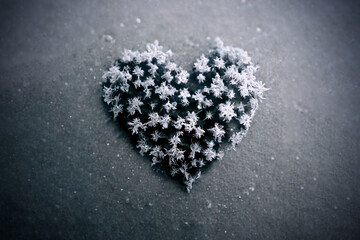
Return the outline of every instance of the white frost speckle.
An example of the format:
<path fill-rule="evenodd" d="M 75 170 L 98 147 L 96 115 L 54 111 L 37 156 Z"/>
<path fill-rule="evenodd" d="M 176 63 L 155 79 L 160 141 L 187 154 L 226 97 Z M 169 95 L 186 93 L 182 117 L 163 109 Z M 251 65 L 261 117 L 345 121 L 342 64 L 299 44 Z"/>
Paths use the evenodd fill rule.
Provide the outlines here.
<path fill-rule="evenodd" d="M 120 27 L 124 27 L 125 26 L 124 23 L 120 23 Z"/>
<path fill-rule="evenodd" d="M 260 27 L 257 27 L 256 30 L 259 34 L 262 30 Z"/>
<path fill-rule="evenodd" d="M 103 35 L 103 39 L 105 42 L 114 43 L 115 43 L 115 39 L 110 35 Z"/>
<path fill-rule="evenodd" d="M 140 18 L 136 18 L 136 22 L 139 23 L 141 23 L 141 19 Z"/>

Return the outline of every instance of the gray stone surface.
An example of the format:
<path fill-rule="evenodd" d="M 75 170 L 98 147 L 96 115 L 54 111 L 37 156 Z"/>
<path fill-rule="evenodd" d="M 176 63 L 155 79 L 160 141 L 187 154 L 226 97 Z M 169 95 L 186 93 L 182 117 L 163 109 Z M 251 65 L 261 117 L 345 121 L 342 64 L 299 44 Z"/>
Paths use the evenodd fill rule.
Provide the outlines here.
<path fill-rule="evenodd" d="M 360 202 L 359 179 L 360 175 L 359 44 L 360 5 L 355 1 L 267 1 L 263 0 L 231 1 L 104 1 L 1 1 L 0 6 L 0 231 L 0 239 L 355 239 L 360 236 Z M 236 151 L 226 152 L 223 161 L 214 163 L 194 185 L 193 191 L 189 195 L 178 182 L 174 181 L 159 169 L 150 167 L 150 160 L 140 156 L 118 124 L 107 114 L 101 99 L 101 77 L 103 72 L 121 53 L 124 48 L 143 49 L 145 44 L 156 39 L 167 49 L 172 49 L 175 55 L 172 59 L 190 71 L 192 62 L 201 54 L 208 51 L 215 36 L 220 36 L 225 43 L 246 49 L 260 66 L 257 76 L 271 88 L 261 105 L 248 134 Z"/>

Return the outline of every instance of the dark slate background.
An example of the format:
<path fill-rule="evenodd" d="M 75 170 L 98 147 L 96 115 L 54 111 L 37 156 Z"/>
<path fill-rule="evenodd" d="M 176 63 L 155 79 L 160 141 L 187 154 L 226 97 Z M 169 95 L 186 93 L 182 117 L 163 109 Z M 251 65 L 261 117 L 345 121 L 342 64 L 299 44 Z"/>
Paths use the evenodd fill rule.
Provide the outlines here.
<path fill-rule="evenodd" d="M 359 64 L 360 6 L 358 1 L 273 1 L 261 0 L 233 1 L 114 1 L 0 1 L 0 239 L 356 239 L 360 237 L 360 158 Z M 212 165 L 194 185 L 193 191 L 188 195 L 183 187 L 159 169 L 150 167 L 150 160 L 140 156 L 118 124 L 112 121 L 101 100 L 101 77 L 103 72 L 121 53 L 124 48 L 144 49 L 144 45 L 157 39 L 167 49 L 172 49 L 175 55 L 172 59 L 188 70 L 199 54 L 208 52 L 215 36 L 220 36 L 225 43 L 246 49 L 261 67 L 256 76 L 271 88 L 261 105 L 248 134 L 236 151 L 227 152 L 223 160 Z"/>

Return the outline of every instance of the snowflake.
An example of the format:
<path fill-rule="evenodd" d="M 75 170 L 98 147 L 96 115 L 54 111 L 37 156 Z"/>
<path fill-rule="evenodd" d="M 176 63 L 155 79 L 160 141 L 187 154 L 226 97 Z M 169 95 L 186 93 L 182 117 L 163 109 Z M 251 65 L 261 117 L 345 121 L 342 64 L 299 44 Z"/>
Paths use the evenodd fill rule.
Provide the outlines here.
<path fill-rule="evenodd" d="M 155 156 L 153 157 L 163 159 L 165 155 L 163 151 L 161 149 L 162 147 L 157 145 L 156 146 L 152 148 L 149 154 L 151 156 Z"/>
<path fill-rule="evenodd" d="M 148 115 L 149 121 L 148 120 L 147 125 L 151 127 L 155 127 L 160 121 L 160 115 L 159 117 L 158 113 L 156 113 L 152 112 L 154 113 L 149 113 L 149 117 Z"/>
<path fill-rule="evenodd" d="M 196 143 L 191 144 L 190 146 L 191 152 L 189 156 L 192 160 L 193 159 L 195 158 L 195 154 L 197 153 L 201 153 L 201 151 L 202 149 L 200 144 L 196 142 Z"/>
<path fill-rule="evenodd" d="M 197 127 L 193 130 L 195 130 L 195 134 L 194 134 L 197 139 L 198 137 L 198 139 L 202 137 L 204 135 L 205 131 L 200 127 Z"/>
<path fill-rule="evenodd" d="M 207 65 L 209 61 L 210 60 L 203 55 L 200 55 L 202 56 L 198 59 L 197 60 L 194 64 L 195 69 L 199 72 L 202 73 L 210 71 L 210 67 Z"/>
<path fill-rule="evenodd" d="M 176 76 L 177 80 L 177 84 L 183 84 L 181 83 L 186 84 L 188 82 L 189 74 L 187 71 L 181 69 L 179 73 Z"/>
<path fill-rule="evenodd" d="M 221 98 L 221 95 L 228 90 L 224 83 L 222 79 L 218 73 L 217 72 L 215 78 L 212 79 L 212 81 L 210 89 L 213 93 L 216 98 Z"/>
<path fill-rule="evenodd" d="M 179 97 L 181 100 L 181 102 L 183 106 L 187 106 L 189 103 L 189 102 L 188 98 L 192 96 L 191 95 L 188 90 L 187 88 L 184 88 L 180 90 Z"/>
<path fill-rule="evenodd" d="M 136 66 L 133 71 L 134 74 L 139 78 L 143 76 L 144 75 L 144 71 L 140 68 L 142 67 Z"/>
<path fill-rule="evenodd" d="M 224 60 L 218 57 L 217 56 L 214 60 L 214 66 L 219 69 L 225 69 L 225 64 Z"/>
<path fill-rule="evenodd" d="M 174 122 L 173 123 L 174 127 L 179 130 L 181 129 L 185 122 L 185 119 L 184 119 L 179 116 L 178 115 L 178 119 Z"/>
<path fill-rule="evenodd" d="M 167 129 L 171 120 L 170 116 L 168 115 L 164 115 L 159 122 L 162 126 L 163 129 Z"/>
<path fill-rule="evenodd" d="M 177 103 L 175 102 L 170 103 L 170 101 L 169 101 L 162 107 L 164 107 L 167 113 L 168 113 L 172 110 L 175 110 L 177 105 Z"/>
<path fill-rule="evenodd" d="M 117 105 L 113 105 L 115 106 L 111 108 L 111 112 L 112 111 L 114 115 L 113 118 L 115 119 L 119 114 L 120 112 L 120 115 L 123 111 L 123 105 L 121 104 Z"/>
<path fill-rule="evenodd" d="M 207 161 L 211 161 L 215 159 L 216 157 L 216 153 L 214 149 L 209 147 L 207 148 L 205 150 L 204 149 L 202 153 L 203 153 Z"/>
<path fill-rule="evenodd" d="M 147 127 L 146 126 L 146 125 L 141 122 L 139 118 L 135 118 L 134 120 L 128 123 L 130 127 L 129 128 L 131 131 L 132 129 L 132 135 L 137 134 L 139 133 L 139 129 L 143 129 L 141 130 L 145 131 Z"/>
<path fill-rule="evenodd" d="M 247 114 L 243 114 L 240 118 L 239 120 L 240 124 L 244 125 L 245 129 L 248 129 L 250 126 L 251 121 L 251 117 Z"/>
<path fill-rule="evenodd" d="M 242 132 L 237 132 L 231 136 L 229 140 L 231 143 L 234 150 L 236 146 L 236 145 L 240 143 L 241 142 L 243 137 L 244 137 L 244 133 Z"/>
<path fill-rule="evenodd" d="M 146 144 L 146 140 L 145 139 L 141 139 L 140 141 L 139 139 L 137 146 L 135 147 L 140 148 L 140 154 L 143 155 L 150 150 L 150 147 Z"/>
<path fill-rule="evenodd" d="M 151 135 L 151 139 L 156 142 L 157 142 L 159 138 L 163 138 L 162 137 L 158 130 L 155 130 Z"/>
<path fill-rule="evenodd" d="M 181 143 L 181 140 L 179 134 L 175 134 L 174 136 L 169 139 L 170 144 L 174 146 L 175 146 L 180 143 Z"/>
<path fill-rule="evenodd" d="M 199 74 L 197 77 L 198 81 L 200 84 L 204 82 L 206 78 L 205 77 L 203 74 Z"/>
<path fill-rule="evenodd" d="M 215 139 L 215 141 L 221 142 L 221 138 L 225 135 L 226 132 L 223 130 L 224 128 L 223 126 L 218 124 L 219 123 L 215 123 L 214 127 L 209 129 L 210 133 L 211 131 Z"/>
<path fill-rule="evenodd" d="M 171 74 L 171 72 L 167 71 L 169 72 L 165 72 L 162 76 L 163 80 L 164 79 L 169 83 L 172 81 L 173 77 Z"/>
<path fill-rule="evenodd" d="M 168 85 L 164 82 L 162 83 L 161 83 L 160 87 L 156 86 L 155 89 L 155 93 L 158 94 L 160 99 L 163 100 L 167 100 L 169 96 L 173 96 L 177 91 L 173 86 L 169 85 Z"/>
<path fill-rule="evenodd" d="M 143 104 L 143 102 L 138 98 L 140 97 L 135 97 L 129 100 L 129 105 L 127 109 L 128 112 L 132 115 L 134 115 L 137 110 L 141 115 L 142 111 L 141 113 L 141 108 L 140 108 Z"/>
<path fill-rule="evenodd" d="M 150 61 L 147 65 L 149 68 L 148 72 L 153 76 L 155 76 L 156 71 L 158 70 L 158 66 L 154 64 L 153 65 Z"/>
<path fill-rule="evenodd" d="M 207 111 L 205 116 L 205 120 L 209 120 L 213 119 L 213 112 L 209 111 Z"/>
<path fill-rule="evenodd" d="M 102 77 L 104 80 L 109 79 L 110 81 L 110 83 L 115 83 L 113 82 L 117 81 L 120 76 L 120 72 L 121 73 L 118 66 L 112 66 Z"/>
<path fill-rule="evenodd" d="M 236 114 L 234 110 L 234 103 L 227 101 L 226 104 L 221 103 L 220 105 L 219 103 L 219 109 L 220 113 L 219 115 L 220 117 L 225 119 L 228 123 L 234 117 L 236 117 Z"/>

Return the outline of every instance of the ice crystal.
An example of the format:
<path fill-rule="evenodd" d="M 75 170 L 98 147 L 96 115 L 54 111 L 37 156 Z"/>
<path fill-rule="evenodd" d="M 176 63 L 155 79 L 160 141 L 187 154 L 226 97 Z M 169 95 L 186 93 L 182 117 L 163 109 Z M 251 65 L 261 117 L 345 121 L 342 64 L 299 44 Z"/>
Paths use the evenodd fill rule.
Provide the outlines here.
<path fill-rule="evenodd" d="M 160 165 L 169 171 L 169 175 L 182 180 L 189 192 L 194 182 L 200 176 L 202 168 L 211 162 L 223 158 L 224 152 L 219 149 L 220 145 L 229 142 L 234 149 L 242 140 L 249 128 L 259 102 L 267 89 L 263 83 L 256 80 L 255 73 L 258 67 L 253 64 L 247 52 L 241 49 L 224 45 L 220 39 L 215 39 L 216 46 L 208 56 L 203 55 L 193 64 L 194 70 L 191 74 L 174 63 L 170 61 L 171 51 L 164 52 L 162 47 L 157 41 L 146 45 L 146 51 L 141 52 L 129 50 L 125 50 L 123 56 L 103 74 L 103 98 L 114 118 L 118 120 L 125 125 L 141 154 L 150 156 L 152 165 Z"/>

